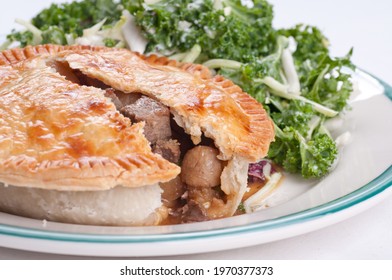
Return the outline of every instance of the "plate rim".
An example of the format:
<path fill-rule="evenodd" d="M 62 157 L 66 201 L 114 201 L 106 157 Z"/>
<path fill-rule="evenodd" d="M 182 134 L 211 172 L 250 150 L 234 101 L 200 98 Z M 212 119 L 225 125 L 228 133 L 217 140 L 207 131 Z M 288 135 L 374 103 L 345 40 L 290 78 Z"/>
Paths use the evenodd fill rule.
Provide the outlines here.
<path fill-rule="evenodd" d="M 360 188 L 344 196 L 318 206 L 291 214 L 276 218 L 249 224 L 220 229 L 215 229 L 204 231 L 199 231 L 180 233 L 157 234 L 145 235 L 129 235 L 107 234 L 102 235 L 86 233 L 71 233 L 44 231 L 22 227 L 0 224 L 0 234 L 16 237 L 39 239 L 70 242 L 105 243 L 130 243 L 182 241 L 188 239 L 196 239 L 232 235 L 246 233 L 251 233 L 257 231 L 271 230 L 277 228 L 285 227 L 317 219 L 329 214 L 337 213 L 364 202 L 382 193 L 391 187 L 392 181 L 392 165 L 380 175 Z"/>

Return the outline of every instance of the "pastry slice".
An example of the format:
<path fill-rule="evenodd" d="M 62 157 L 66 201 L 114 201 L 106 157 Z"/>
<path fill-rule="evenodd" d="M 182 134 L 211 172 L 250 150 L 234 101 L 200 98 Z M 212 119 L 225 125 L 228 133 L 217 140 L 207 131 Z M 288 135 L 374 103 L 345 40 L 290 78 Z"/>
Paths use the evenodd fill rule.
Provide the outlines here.
<path fill-rule="evenodd" d="M 143 123 L 133 124 L 116 110 L 115 105 L 104 95 L 105 91 L 99 88 L 83 86 L 71 82 L 46 65 L 45 60 L 37 59 L 29 62 L 29 66 L 22 62 L 12 67 L 1 67 L 0 106 L 0 179 L 4 187 L 0 187 L 0 208 L 4 211 L 30 217 L 67 222 L 89 224 L 126 225 L 157 224 L 162 220 L 161 205 L 161 190 L 158 184 L 174 178 L 180 173 L 180 167 L 153 153 L 149 144 L 143 133 Z"/>

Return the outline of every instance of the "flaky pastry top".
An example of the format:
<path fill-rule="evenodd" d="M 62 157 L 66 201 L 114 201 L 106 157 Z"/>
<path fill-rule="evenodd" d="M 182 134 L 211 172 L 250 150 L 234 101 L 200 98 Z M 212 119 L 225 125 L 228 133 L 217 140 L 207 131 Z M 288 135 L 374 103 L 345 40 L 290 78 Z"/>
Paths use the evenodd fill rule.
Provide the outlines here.
<path fill-rule="evenodd" d="M 149 143 L 143 134 L 143 123 L 133 124 L 119 113 L 112 102 L 105 97 L 102 89 L 78 85 L 69 81 L 46 65 L 48 57 L 44 56 L 31 60 L 25 60 L 12 66 L 0 66 L 0 181 L 15 186 L 24 186 L 63 190 L 98 190 L 109 189 L 119 185 L 127 187 L 140 187 L 170 180 L 180 173 L 180 168 L 164 159 L 159 155 L 152 153 Z"/>
<path fill-rule="evenodd" d="M 213 76 L 209 70 L 201 65 L 182 63 L 153 55 L 148 57 L 123 49 L 111 49 L 102 47 L 45 45 L 5 51 L 0 56 L 0 82 L 2 114 L 8 115 L 13 121 L 17 120 L 21 134 L 25 136 L 25 147 L 6 144 L 11 138 L 8 134 L 0 130 L 0 156 L 0 171 L 2 178 L 23 162 L 28 162 L 32 172 L 42 169 L 43 179 L 48 180 L 49 176 L 44 176 L 48 161 L 55 162 L 60 166 L 67 162 L 76 168 L 85 166 L 79 162 L 85 160 L 89 170 L 97 169 L 101 177 L 113 180 L 112 184 L 125 183 L 121 178 L 134 178 L 128 186 L 140 185 L 141 181 L 148 184 L 169 179 L 178 173 L 178 169 L 150 151 L 146 140 L 142 135 L 142 125 L 130 125 L 129 121 L 117 113 L 112 103 L 104 97 L 101 89 L 77 85 L 67 80 L 53 69 L 48 61 L 66 63 L 71 69 L 81 71 L 84 75 L 101 81 L 109 86 L 126 93 L 141 93 L 158 100 L 170 108 L 176 121 L 192 138 L 195 144 L 200 141 L 202 134 L 213 139 L 222 159 L 243 158 L 250 162 L 258 160 L 265 156 L 274 137 L 274 132 L 272 122 L 261 105 L 232 82 L 220 76 Z M 15 91 L 23 92 L 20 98 L 12 97 L 19 106 L 28 99 L 30 103 L 21 111 L 7 109 L 6 96 L 14 95 Z M 138 181 L 133 172 L 144 174 L 144 180 Z M 117 170 L 112 174 L 108 165 L 116 166 Z M 14 125 L 10 119 L 4 129 Z M 86 168 L 81 174 L 82 177 L 88 173 Z M 67 176 L 74 172 L 66 169 Z M 124 157 L 128 158 L 126 164 L 122 162 Z M 148 166 L 148 173 L 141 166 Z M 28 150 L 35 154 L 30 157 Z M 29 124 L 35 126 L 31 131 Z M 78 165 L 71 161 L 77 159 Z M 51 158 L 52 154 L 60 158 Z M 61 181 L 66 176 L 59 176 Z M 92 161 L 101 163 L 95 165 Z"/>

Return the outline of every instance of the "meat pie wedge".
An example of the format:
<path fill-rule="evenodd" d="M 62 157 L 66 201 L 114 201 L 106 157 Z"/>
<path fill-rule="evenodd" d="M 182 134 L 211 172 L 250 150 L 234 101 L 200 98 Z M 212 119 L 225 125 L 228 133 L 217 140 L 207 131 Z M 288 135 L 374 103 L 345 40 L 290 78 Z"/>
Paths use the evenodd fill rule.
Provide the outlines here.
<path fill-rule="evenodd" d="M 161 190 L 158 184 L 175 178 L 180 172 L 180 168 L 152 152 L 149 143 L 143 134 L 143 123 L 131 125 L 130 120 L 119 113 L 100 88 L 81 86 L 66 79 L 47 65 L 44 57 L 38 57 L 32 60 L 25 60 L 12 66 L 0 66 L 0 207 L 2 211 L 35 218 L 74 223 L 116 225 L 144 225 L 159 224 L 166 216 L 161 201 Z"/>
<path fill-rule="evenodd" d="M 17 186 L 28 186 L 27 190 L 43 189 L 75 195 L 76 191 L 95 192 L 102 189 L 137 190 L 142 193 L 144 188 L 161 182 L 163 205 L 134 205 L 136 209 L 150 208 L 150 215 L 133 222 L 116 221 L 111 224 L 159 224 L 167 211 L 180 218 L 175 222 L 184 222 L 213 219 L 232 216 L 235 212 L 247 187 L 247 174 L 249 163 L 257 161 L 264 157 L 274 136 L 273 125 L 261 105 L 237 86 L 220 76 L 213 76 L 208 69 L 200 65 L 184 64 L 162 57 L 152 56 L 146 57 L 124 49 L 81 46 L 59 46 L 48 45 L 5 51 L 0 56 L 0 70 L 1 113 L 8 116 L 4 128 L 0 128 L 0 182 Z M 189 179 L 192 175 L 189 170 L 181 170 L 183 176 L 177 177 L 180 168 L 155 154 L 151 150 L 174 162 L 194 157 L 195 151 L 205 151 L 206 155 L 195 161 L 199 174 L 205 174 L 211 163 L 216 174 L 206 174 L 204 182 Z M 11 193 L 22 189 L 13 187 L 1 194 L 0 207 L 3 211 L 14 212 L 15 202 L 8 202 Z M 9 129 L 20 124 L 16 131 L 22 137 L 21 143 L 10 140 L 15 136 Z M 26 205 L 19 214 L 42 218 L 43 213 L 32 215 Z M 106 204 L 105 195 L 100 194 L 94 199 Z M 52 217 L 58 221 L 70 221 L 63 217 Z M 142 134 L 143 126 L 147 129 L 146 139 Z M 81 196 L 77 198 L 69 196 L 70 204 Z M 87 223 L 83 219 L 72 222 Z M 88 223 L 102 224 L 99 220 Z M 39 196 L 42 200 L 46 193 Z M 88 200 L 87 196 L 79 201 Z"/>

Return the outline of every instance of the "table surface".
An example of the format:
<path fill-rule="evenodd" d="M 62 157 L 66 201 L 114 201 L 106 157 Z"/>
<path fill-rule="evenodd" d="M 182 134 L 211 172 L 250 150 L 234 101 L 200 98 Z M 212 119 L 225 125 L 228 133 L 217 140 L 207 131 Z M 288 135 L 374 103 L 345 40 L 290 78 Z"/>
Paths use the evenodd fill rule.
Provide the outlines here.
<path fill-rule="evenodd" d="M 392 33 L 390 29 L 392 25 L 392 2 L 388 0 L 374 0 L 369 6 L 369 1 L 359 0 L 344 0 L 314 1 L 298 0 L 294 1 L 286 0 L 269 0 L 275 7 L 275 27 L 288 27 L 300 22 L 318 26 L 330 40 L 332 54 L 338 56 L 344 56 L 352 46 L 354 49 L 353 62 L 360 67 L 382 79 L 392 85 L 392 53 Z M 379 204 L 347 220 L 320 230 L 292 238 L 252 247 L 213 253 L 169 257 L 169 259 L 392 259 L 392 197 L 388 197 Z M 13 0 L 11 10 L 3 11 L 0 20 L 0 34 L 7 34 L 11 25 L 15 18 L 29 19 L 41 9 L 35 5 L 37 1 Z M 65 256 L 21 251 L 0 247 L 0 259 L 82 259 L 82 257 Z M 62 1 L 40 0 L 43 6 L 49 3 Z"/>

